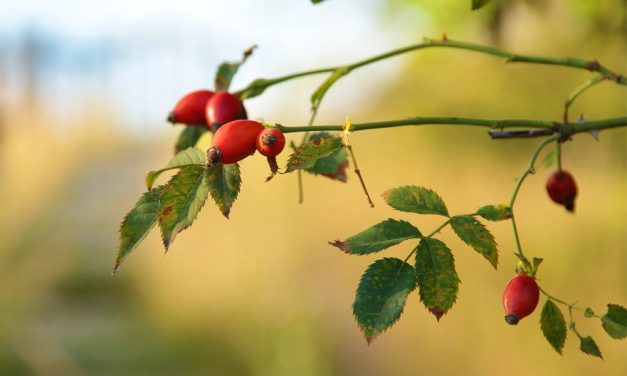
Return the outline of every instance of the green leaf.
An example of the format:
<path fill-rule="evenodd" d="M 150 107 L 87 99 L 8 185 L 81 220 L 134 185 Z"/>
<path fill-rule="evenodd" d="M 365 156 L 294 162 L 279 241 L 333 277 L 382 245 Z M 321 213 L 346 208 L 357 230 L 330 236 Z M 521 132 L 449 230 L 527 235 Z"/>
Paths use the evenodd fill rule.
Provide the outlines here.
<path fill-rule="evenodd" d="M 492 0 L 472 0 L 471 8 L 472 10 L 476 10 L 481 8 L 491 1 Z"/>
<path fill-rule="evenodd" d="M 210 129 L 205 126 L 186 126 L 179 135 L 174 148 L 176 154 L 188 148 L 196 146 L 198 141 L 205 132 Z"/>
<path fill-rule="evenodd" d="M 556 163 L 558 155 L 558 151 L 557 147 L 554 147 L 546 154 L 542 161 L 542 165 L 546 168 L 548 168 L 552 166 L 552 165 Z"/>
<path fill-rule="evenodd" d="M 399 318 L 402 313 L 407 297 L 416 287 L 416 277 L 411 266 L 396 258 L 385 258 L 376 261 L 370 265 L 361 278 L 356 294 L 356 298 L 353 307 L 353 312 L 357 322 L 369 343 L 378 335 L 394 324 Z"/>
<path fill-rule="evenodd" d="M 164 186 L 160 186 L 143 194 L 134 207 L 125 217 L 120 228 L 120 238 L 117 256 L 115 262 L 114 272 L 118 269 L 124 260 L 137 246 L 146 236 L 151 229 L 153 228 L 157 221 L 161 203 L 161 198 L 164 191 Z"/>
<path fill-rule="evenodd" d="M 584 315 L 586 318 L 590 318 L 595 316 L 595 314 L 593 310 L 589 307 L 587 307 L 584 311 Z"/>
<path fill-rule="evenodd" d="M 208 196 L 208 189 L 207 180 L 205 177 L 205 168 L 193 165 L 182 169 L 172 178 L 166 186 L 162 199 L 161 208 L 159 216 L 159 225 L 161 230 L 163 243 L 167 251 L 177 234 L 191 225 L 202 208 Z"/>
<path fill-rule="evenodd" d="M 423 238 L 420 242 L 416 250 L 415 265 L 416 274 L 420 291 L 420 296 L 421 300 L 426 307 L 439 320 L 452 307 L 456 300 L 460 281 L 456 272 L 454 262 L 454 258 L 450 249 L 442 242 L 436 239 L 430 238 Z"/>
<path fill-rule="evenodd" d="M 265 91 L 267 87 L 273 84 L 275 82 L 272 80 L 259 78 L 253 81 L 243 90 L 238 93 L 239 100 L 243 100 L 255 97 L 261 95 Z"/>
<path fill-rule="evenodd" d="M 148 172 L 145 179 L 147 188 L 150 190 L 156 180 L 163 172 L 174 169 L 195 166 L 204 167 L 207 163 L 207 158 L 205 153 L 201 150 L 193 146 L 178 153 L 168 162 L 164 168 L 154 171 Z"/>
<path fill-rule="evenodd" d="M 321 3 L 321 2 L 325 0 L 311 0 L 312 3 L 315 4 Z"/>
<path fill-rule="evenodd" d="M 289 158 L 286 168 L 287 173 L 300 169 L 308 169 L 314 167 L 317 161 L 322 158 L 328 156 L 334 152 L 342 148 L 342 141 L 337 137 L 322 137 L 305 143 L 297 148 Z"/>
<path fill-rule="evenodd" d="M 237 197 L 241 186 L 241 180 L 239 166 L 237 163 L 224 165 L 220 164 L 209 167 L 207 171 L 207 177 L 210 194 L 222 213 L 227 218 L 229 218 L 231 208 Z"/>
<path fill-rule="evenodd" d="M 383 193 L 382 196 L 390 206 L 397 210 L 422 214 L 435 214 L 448 216 L 448 211 L 443 201 L 438 194 L 431 190 L 422 187 L 414 186 L 405 186 L 389 190 Z"/>
<path fill-rule="evenodd" d="M 322 175 L 335 180 L 346 182 L 347 178 L 346 170 L 348 166 L 348 154 L 344 148 L 339 148 L 327 156 L 318 159 L 312 167 L 305 169 L 306 172 L 316 175 Z M 323 138 L 333 137 L 332 135 L 326 132 L 320 132 L 312 134 L 309 138 L 309 141 L 314 141 Z"/>
<path fill-rule="evenodd" d="M 451 225 L 454 231 L 465 243 L 469 245 L 489 261 L 496 270 L 498 262 L 498 253 L 497 244 L 492 234 L 488 231 L 486 227 L 472 216 L 455 216 L 451 218 Z"/>
<path fill-rule="evenodd" d="M 580 341 L 580 350 L 583 352 L 592 356 L 598 357 L 602 359 L 603 359 L 603 357 L 599 348 L 593 338 L 589 336 L 585 337 L 579 337 Z"/>
<path fill-rule="evenodd" d="M 350 73 L 350 69 L 346 67 L 342 67 L 335 70 L 317 89 L 312 95 L 310 99 L 313 110 L 316 110 L 319 106 L 323 98 L 332 85 L 342 77 Z"/>
<path fill-rule="evenodd" d="M 608 310 L 606 314 L 601 317 L 602 325 L 604 329 L 612 338 L 617 339 L 624 339 L 627 335 L 627 310 L 623 307 L 619 305 L 615 304 L 608 304 Z"/>
<path fill-rule="evenodd" d="M 565 320 L 561 312 L 555 303 L 551 299 L 547 299 L 541 313 L 541 328 L 544 335 L 553 348 L 560 354 L 562 354 L 562 350 L 566 339 L 567 332 L 567 328 Z"/>
<path fill-rule="evenodd" d="M 225 62 L 220 65 L 216 73 L 215 80 L 215 91 L 226 91 L 229 89 L 231 82 L 241 65 L 245 63 L 247 59 L 251 56 L 256 46 L 252 46 L 243 53 L 242 60 L 237 62 Z"/>
<path fill-rule="evenodd" d="M 330 244 L 349 254 L 363 255 L 380 251 L 409 239 L 417 238 L 422 236 L 419 230 L 406 221 L 402 221 L 391 219 L 387 219 L 364 231 L 347 239 L 345 242 L 338 240 Z"/>
<path fill-rule="evenodd" d="M 508 205 L 502 204 L 497 205 L 487 205 L 482 207 L 477 210 L 477 214 L 478 214 L 482 217 L 487 220 L 494 221 L 499 221 L 508 219 L 512 217 L 511 209 Z"/>

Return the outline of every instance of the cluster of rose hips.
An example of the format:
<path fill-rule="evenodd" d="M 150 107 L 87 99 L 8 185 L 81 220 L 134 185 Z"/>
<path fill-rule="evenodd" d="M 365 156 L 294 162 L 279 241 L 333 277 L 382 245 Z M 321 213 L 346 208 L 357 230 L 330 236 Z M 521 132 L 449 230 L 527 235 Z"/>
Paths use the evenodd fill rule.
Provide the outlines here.
<path fill-rule="evenodd" d="M 257 150 L 263 155 L 269 158 L 273 158 L 281 152 L 285 145 L 285 138 L 282 132 L 275 128 L 265 128 L 260 122 L 247 120 L 247 113 L 243 104 L 234 94 L 224 91 L 213 92 L 206 90 L 198 90 L 190 93 L 181 98 L 168 116 L 168 121 L 172 123 L 181 123 L 190 126 L 207 126 L 213 133 L 212 146 L 207 153 L 209 163 L 213 165 L 220 163 L 225 164 L 235 163 L 252 154 Z"/>

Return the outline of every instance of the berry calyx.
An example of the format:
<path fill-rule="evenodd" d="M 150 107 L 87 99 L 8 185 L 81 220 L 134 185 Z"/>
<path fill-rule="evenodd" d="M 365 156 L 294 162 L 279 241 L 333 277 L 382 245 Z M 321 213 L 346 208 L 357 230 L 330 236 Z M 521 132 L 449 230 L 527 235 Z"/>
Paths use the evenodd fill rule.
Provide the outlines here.
<path fill-rule="evenodd" d="M 513 277 L 506 286 L 503 295 L 503 305 L 506 313 L 505 320 L 509 325 L 515 325 L 523 318 L 531 314 L 537 306 L 539 299 L 539 288 L 534 278 L 522 273 Z"/>
<path fill-rule="evenodd" d="M 208 161 L 212 166 L 218 163 L 227 164 L 235 163 L 254 153 L 256 149 L 256 141 L 257 137 L 264 129 L 263 125 L 257 121 L 245 120 L 236 120 L 225 124 L 216 131 L 213 137 L 212 146 L 207 153 Z"/>
<path fill-rule="evenodd" d="M 259 152 L 263 155 L 267 157 L 273 157 L 281 153 L 285 145 L 285 137 L 281 131 L 275 128 L 265 128 L 258 136 L 256 142 L 256 147 Z"/>
<path fill-rule="evenodd" d="M 576 183 L 573 177 L 569 172 L 562 170 L 563 171 L 558 171 L 552 174 L 547 181 L 546 188 L 550 198 L 555 202 L 565 207 L 569 212 L 574 212 L 575 206 L 575 199 L 578 192 Z"/>
<path fill-rule="evenodd" d="M 218 130 L 223 125 L 234 120 L 247 119 L 247 113 L 241 101 L 233 94 L 223 91 L 219 91 L 212 96 L 206 104 L 205 113 L 206 121 L 214 132 Z"/>
<path fill-rule="evenodd" d="M 205 114 L 205 110 L 208 102 L 214 94 L 212 91 L 204 90 L 199 90 L 187 94 L 180 99 L 167 117 L 167 121 L 173 124 L 180 123 L 193 126 L 204 126 L 208 125 Z"/>

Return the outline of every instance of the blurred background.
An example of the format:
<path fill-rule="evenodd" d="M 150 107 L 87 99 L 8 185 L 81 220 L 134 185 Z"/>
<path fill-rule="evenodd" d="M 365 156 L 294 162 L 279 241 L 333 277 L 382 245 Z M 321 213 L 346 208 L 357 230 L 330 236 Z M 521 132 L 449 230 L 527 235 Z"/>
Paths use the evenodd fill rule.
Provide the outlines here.
<path fill-rule="evenodd" d="M 470 213 L 481 205 L 506 201 L 535 144 L 534 140 L 490 141 L 484 130 L 442 126 L 370 131 L 352 135 L 352 142 L 377 208 L 370 209 L 353 174 L 345 185 L 322 177 L 305 176 L 305 203 L 298 205 L 296 176 L 284 175 L 264 184 L 267 168 L 262 157 L 249 158 L 242 163 L 243 189 L 227 221 L 209 201 L 193 227 L 180 235 L 165 258 L 157 229 L 152 231 L 115 276 L 111 276 L 120 221 L 144 190 L 144 174 L 167 163 L 180 128 L 164 121 L 175 101 L 188 91 L 212 87 L 214 70 L 222 60 L 235 60 L 252 44 L 260 45 L 231 86 L 238 90 L 257 77 L 273 77 L 318 67 L 347 63 L 446 32 L 450 38 L 489 44 L 520 53 L 596 58 L 616 71 L 627 73 L 626 1 L 620 0 L 501 0 L 473 13 L 467 0 L 397 0 L 327 1 L 315 7 L 309 1 L 199 0 L 70 1 L 0 0 L 0 224 L 0 374 L 13 375 L 410 375 L 414 374 L 627 375 L 626 343 L 610 339 L 596 322 L 577 315 L 578 330 L 595 338 L 606 360 L 602 361 L 579 353 L 577 340 L 570 331 L 563 357 L 554 352 L 539 332 L 539 311 L 513 328 L 504 323 L 500 293 L 516 267 L 509 223 L 488 223 L 500 246 L 500 265 L 497 271 L 446 229 L 441 237 L 453 250 L 462 283 L 457 304 L 438 324 L 413 293 L 399 322 L 368 347 L 352 317 L 351 305 L 360 275 L 379 256 L 350 257 L 329 246 L 326 241 L 348 237 L 388 217 L 406 219 L 428 233 L 440 223 L 436 217 L 406 215 L 386 207 L 378 194 L 395 186 L 414 184 L 437 190 L 453 213 Z M 554 295 L 603 312 L 607 303 L 627 304 L 627 133 L 624 129 L 602 132 L 599 141 L 582 134 L 563 147 L 564 166 L 579 180 L 577 212 L 574 216 L 549 201 L 543 185 L 552 169 L 540 168 L 522 187 L 517 210 L 523 246 L 527 255 L 546 258 L 540 273 L 541 284 Z M 355 71 L 332 89 L 321 106 L 318 124 L 339 124 L 348 114 L 354 122 L 397 119 L 413 115 L 561 119 L 563 100 L 591 75 L 587 72 L 555 67 L 510 64 L 471 52 L 435 49 L 398 57 Z M 324 78 L 320 76 L 284 83 L 245 103 L 250 117 L 291 125 L 307 124 L 310 95 Z M 572 115 L 594 119 L 626 115 L 627 90 L 604 82 L 583 95 L 572 108 Z M 414 245 L 410 242 L 386 251 L 387 256 L 404 258 Z"/>

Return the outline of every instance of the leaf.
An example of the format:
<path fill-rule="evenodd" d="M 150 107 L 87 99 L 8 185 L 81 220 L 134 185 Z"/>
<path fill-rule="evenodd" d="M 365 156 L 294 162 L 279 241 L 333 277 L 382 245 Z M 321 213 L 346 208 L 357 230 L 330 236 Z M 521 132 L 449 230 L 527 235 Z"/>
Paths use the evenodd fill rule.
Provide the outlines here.
<path fill-rule="evenodd" d="M 220 164 L 209 167 L 207 171 L 207 177 L 210 194 L 224 216 L 228 219 L 229 217 L 231 208 L 237 197 L 241 186 L 241 180 L 239 166 L 237 163 L 224 165 Z"/>
<path fill-rule="evenodd" d="M 608 304 L 608 310 L 606 314 L 601 317 L 602 325 L 603 329 L 614 339 L 624 339 L 627 335 L 627 310 L 623 307 L 619 305 L 615 304 Z"/>
<path fill-rule="evenodd" d="M 557 147 L 554 147 L 546 154 L 542 161 L 542 165 L 546 168 L 548 168 L 552 166 L 552 165 L 556 163 L 558 155 L 558 151 Z"/>
<path fill-rule="evenodd" d="M 315 4 L 321 3 L 321 2 L 325 0 L 311 0 L 312 3 Z"/>
<path fill-rule="evenodd" d="M 589 307 L 587 307 L 584 311 L 584 315 L 586 318 L 590 318 L 595 316 L 595 314 L 593 310 Z"/>
<path fill-rule="evenodd" d="M 154 171 L 148 172 L 145 179 L 147 188 L 150 190 L 159 176 L 164 172 L 172 169 L 188 167 L 189 166 L 195 166 L 204 167 L 207 163 L 207 158 L 205 153 L 201 150 L 193 146 L 178 153 L 168 162 L 164 168 Z"/>
<path fill-rule="evenodd" d="M 316 110 L 319 106 L 323 98 L 332 85 L 342 77 L 350 73 L 350 69 L 346 67 L 342 67 L 333 71 L 333 72 L 316 90 L 312 95 L 310 99 L 313 110 Z"/>
<path fill-rule="evenodd" d="M 124 260 L 137 246 L 142 241 L 157 222 L 161 200 L 165 188 L 161 186 L 143 194 L 134 207 L 125 217 L 120 228 L 120 238 L 117 256 L 115 262 L 114 272 L 117 271 Z"/>
<path fill-rule="evenodd" d="M 210 129 L 205 126 L 186 126 L 179 135 L 174 148 L 175 154 L 180 152 L 188 148 L 195 147 L 198 141 L 205 132 Z"/>
<path fill-rule="evenodd" d="M 455 269 L 454 258 L 450 249 L 441 241 L 431 238 L 423 238 L 420 242 L 416 250 L 415 263 L 415 268 L 420 290 L 420 299 L 426 307 L 439 320 L 452 307 L 456 300 L 460 280 L 459 279 Z"/>
<path fill-rule="evenodd" d="M 566 339 L 567 332 L 567 328 L 565 320 L 561 312 L 555 303 L 551 299 L 547 299 L 541 313 L 541 328 L 544 335 L 553 348 L 560 354 L 562 354 L 562 350 Z"/>
<path fill-rule="evenodd" d="M 161 209 L 159 216 L 159 225 L 161 230 L 163 243 L 167 251 L 177 234 L 191 225 L 202 208 L 208 195 L 208 189 L 207 180 L 205 176 L 205 168 L 195 165 L 185 167 L 173 177 L 165 187 L 165 191 L 162 197 Z"/>
<path fill-rule="evenodd" d="M 401 220 L 387 219 L 364 231 L 347 239 L 345 242 L 338 240 L 330 244 L 349 254 L 363 255 L 380 251 L 409 239 L 417 238 L 422 236 L 419 230 L 409 223 Z"/>
<path fill-rule="evenodd" d="M 324 137 L 315 140 L 309 141 L 298 147 L 296 149 L 293 154 L 289 157 L 286 169 L 287 173 L 300 169 L 308 169 L 313 167 L 319 159 L 328 156 L 332 153 L 342 148 L 342 143 L 339 137 Z"/>
<path fill-rule="evenodd" d="M 592 356 L 595 356 L 600 358 L 603 359 L 603 357 L 599 348 L 593 338 L 589 336 L 585 337 L 579 337 L 580 341 L 580 350 L 583 352 Z"/>
<path fill-rule="evenodd" d="M 451 218 L 451 225 L 454 231 L 465 243 L 469 245 L 489 261 L 496 270 L 498 262 L 498 253 L 497 244 L 493 236 L 482 223 L 470 216 L 455 216 Z"/>
<path fill-rule="evenodd" d="M 509 219 L 512 217 L 512 213 L 511 209 L 508 205 L 502 204 L 497 205 L 487 205 L 482 207 L 477 210 L 477 214 L 487 220 L 494 221 L 499 221 Z"/>
<path fill-rule="evenodd" d="M 357 322 L 369 343 L 378 335 L 394 324 L 399 318 L 403 311 L 407 296 L 416 288 L 416 280 L 414 272 L 410 265 L 396 258 L 385 258 L 376 261 L 370 265 L 361 278 L 356 294 L 356 298 L 353 305 L 353 312 Z"/>
<path fill-rule="evenodd" d="M 239 92 L 237 94 L 240 100 L 243 100 L 255 97 L 261 95 L 266 89 L 266 88 L 276 82 L 272 80 L 259 78 L 251 82 L 246 88 Z"/>
<path fill-rule="evenodd" d="M 245 63 L 247 59 L 251 56 L 254 50 L 257 46 L 255 45 L 244 51 L 242 60 L 235 62 L 225 62 L 220 65 L 216 73 L 215 80 L 215 91 L 226 91 L 229 89 L 231 82 L 241 65 Z"/>
<path fill-rule="evenodd" d="M 422 187 L 414 186 L 405 186 L 389 190 L 383 193 L 382 196 L 390 206 L 397 210 L 422 214 L 435 214 L 448 216 L 448 211 L 443 201 L 438 194 L 431 190 Z"/>
<path fill-rule="evenodd" d="M 338 180 L 343 182 L 347 182 L 347 177 L 346 170 L 348 166 L 348 154 L 344 148 L 339 148 L 327 156 L 318 159 L 312 167 L 306 169 L 304 170 L 315 175 L 322 175 L 334 180 Z M 312 141 L 324 138 L 333 137 L 332 135 L 326 132 L 319 132 L 311 135 L 308 140 Z"/>
<path fill-rule="evenodd" d="M 483 7 L 492 0 L 472 0 L 471 9 L 473 10 L 477 10 Z"/>

